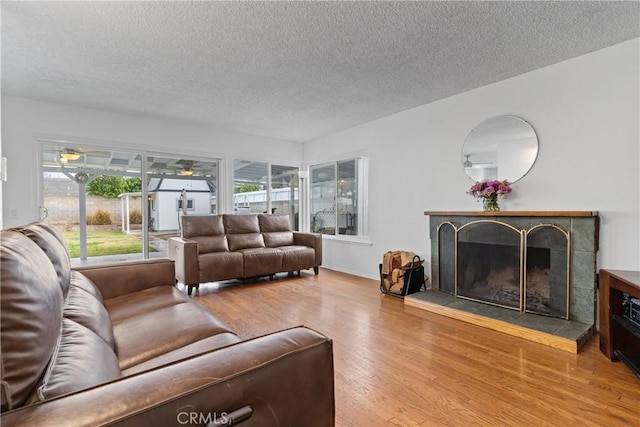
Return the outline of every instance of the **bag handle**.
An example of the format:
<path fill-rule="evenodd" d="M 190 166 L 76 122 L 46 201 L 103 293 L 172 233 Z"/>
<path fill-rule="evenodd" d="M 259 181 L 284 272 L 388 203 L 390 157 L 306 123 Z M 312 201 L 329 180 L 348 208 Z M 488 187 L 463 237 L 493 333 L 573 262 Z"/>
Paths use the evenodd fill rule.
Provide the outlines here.
<path fill-rule="evenodd" d="M 401 296 L 406 296 L 409 290 L 409 286 L 412 280 L 412 275 L 418 272 L 413 269 L 421 266 L 422 262 L 421 258 L 416 254 L 412 259 L 411 266 L 408 270 L 408 278 L 405 274 L 405 285 Z M 426 285 L 423 277 L 421 288 L 424 286 L 426 290 Z M 416 257 L 417 259 L 417 265 L 416 262 Z"/>

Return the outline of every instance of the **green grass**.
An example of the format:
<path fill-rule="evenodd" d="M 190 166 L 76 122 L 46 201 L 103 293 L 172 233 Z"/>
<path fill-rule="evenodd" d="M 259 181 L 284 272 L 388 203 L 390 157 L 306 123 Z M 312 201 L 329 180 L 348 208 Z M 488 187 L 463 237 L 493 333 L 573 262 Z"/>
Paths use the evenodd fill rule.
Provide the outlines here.
<path fill-rule="evenodd" d="M 142 253 L 142 243 L 139 237 L 128 235 L 119 230 L 111 231 L 101 231 L 89 230 L 87 233 L 87 257 L 97 256 Z M 68 245 L 71 259 L 80 257 L 80 243 L 78 231 L 65 231 L 63 233 Z M 150 247 L 149 252 L 156 252 L 154 248 Z"/>

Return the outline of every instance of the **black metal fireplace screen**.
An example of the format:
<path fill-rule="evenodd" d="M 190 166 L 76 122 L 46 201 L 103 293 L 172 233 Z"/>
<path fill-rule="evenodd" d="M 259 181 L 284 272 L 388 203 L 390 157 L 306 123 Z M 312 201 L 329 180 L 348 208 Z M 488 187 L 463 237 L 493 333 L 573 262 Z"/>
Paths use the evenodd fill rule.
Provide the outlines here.
<path fill-rule="evenodd" d="M 478 220 L 459 226 L 447 221 L 441 223 L 438 228 L 440 289 L 461 298 L 521 311 L 569 319 L 570 289 L 569 265 L 570 261 L 570 232 L 554 224 L 540 224 L 521 230 L 507 223 L 494 220 Z"/>

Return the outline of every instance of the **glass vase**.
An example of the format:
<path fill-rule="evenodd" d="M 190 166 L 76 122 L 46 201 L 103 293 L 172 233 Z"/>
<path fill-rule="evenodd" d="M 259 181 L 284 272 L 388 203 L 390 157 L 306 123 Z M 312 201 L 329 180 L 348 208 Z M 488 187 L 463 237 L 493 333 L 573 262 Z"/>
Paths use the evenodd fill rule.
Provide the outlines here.
<path fill-rule="evenodd" d="M 484 198 L 483 201 L 483 210 L 486 211 L 500 211 L 500 207 L 497 198 Z"/>

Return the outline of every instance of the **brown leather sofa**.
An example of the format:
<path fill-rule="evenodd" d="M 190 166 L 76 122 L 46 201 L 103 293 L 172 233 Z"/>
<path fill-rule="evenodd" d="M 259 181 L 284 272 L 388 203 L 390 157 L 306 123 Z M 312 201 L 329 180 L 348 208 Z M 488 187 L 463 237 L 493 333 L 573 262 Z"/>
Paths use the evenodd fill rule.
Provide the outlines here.
<path fill-rule="evenodd" d="M 169 257 L 176 262 L 176 279 L 187 286 L 189 295 L 201 283 L 234 279 L 244 279 L 263 276 L 273 277 L 278 272 L 293 272 L 313 268 L 316 275 L 322 262 L 322 235 L 290 231 L 289 216 L 265 214 L 235 215 L 221 214 L 223 215 L 187 215 L 182 217 L 182 237 L 170 238 L 168 242 Z"/>
<path fill-rule="evenodd" d="M 2 426 L 140 426 L 227 425 L 230 419 L 245 419 L 241 426 L 329 426 L 334 424 L 333 360 L 331 340 L 307 328 L 299 327 L 244 341 L 217 318 L 175 287 L 174 263 L 167 259 L 89 266 L 71 269 L 66 243 L 60 233 L 44 223 L 33 223 L 23 227 L 2 231 L 0 243 L 1 317 L 0 361 L 2 368 L 1 395 L 2 411 L 0 418 Z"/>

